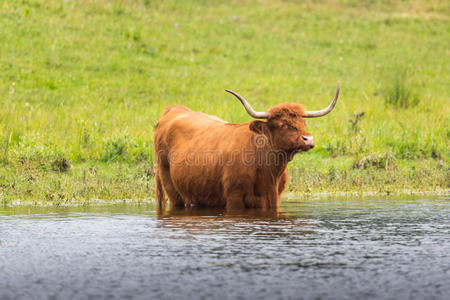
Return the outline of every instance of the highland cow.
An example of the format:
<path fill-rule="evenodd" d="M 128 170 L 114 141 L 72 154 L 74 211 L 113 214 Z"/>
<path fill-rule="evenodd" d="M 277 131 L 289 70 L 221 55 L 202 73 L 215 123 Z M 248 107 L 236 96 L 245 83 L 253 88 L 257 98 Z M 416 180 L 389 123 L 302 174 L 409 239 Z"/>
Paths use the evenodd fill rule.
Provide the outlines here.
<path fill-rule="evenodd" d="M 230 90 L 225 90 L 239 99 L 251 117 L 258 119 L 244 124 L 228 123 L 216 117 L 192 110 L 184 106 L 170 106 L 166 108 L 156 127 L 154 137 L 155 155 L 157 160 L 156 177 L 156 196 L 159 207 L 164 206 L 166 193 L 171 207 L 200 206 L 206 207 L 247 208 L 263 208 L 270 209 L 279 207 L 280 197 L 286 186 L 288 179 L 288 170 L 287 165 L 297 153 L 314 148 L 313 136 L 305 128 L 305 118 L 321 117 L 329 113 L 336 104 L 339 93 L 339 84 L 334 99 L 327 108 L 317 111 L 306 111 L 301 104 L 291 103 L 278 104 L 265 112 L 256 112 L 242 96 Z"/>

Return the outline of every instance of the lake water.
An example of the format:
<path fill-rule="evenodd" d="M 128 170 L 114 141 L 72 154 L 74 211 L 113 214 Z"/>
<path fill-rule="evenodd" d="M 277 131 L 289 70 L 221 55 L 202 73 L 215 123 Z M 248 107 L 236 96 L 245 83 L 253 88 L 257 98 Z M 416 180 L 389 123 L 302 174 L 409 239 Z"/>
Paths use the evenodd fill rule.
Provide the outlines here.
<path fill-rule="evenodd" d="M 450 196 L 417 196 L 406 198 L 348 198 L 306 199 L 285 198 L 279 212 L 267 213 L 257 210 L 234 211 L 192 209 L 175 211 L 157 215 L 152 205 L 123 205 L 82 207 L 38 208 L 22 206 L 0 207 L 0 299 L 259 299 L 449 299 L 450 291 Z"/>

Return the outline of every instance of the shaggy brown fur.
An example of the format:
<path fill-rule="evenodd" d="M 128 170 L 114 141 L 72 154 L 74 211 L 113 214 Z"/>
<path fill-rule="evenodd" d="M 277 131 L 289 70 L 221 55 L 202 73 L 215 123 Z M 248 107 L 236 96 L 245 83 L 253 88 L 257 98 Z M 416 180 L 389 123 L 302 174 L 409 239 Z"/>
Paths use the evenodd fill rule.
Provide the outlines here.
<path fill-rule="evenodd" d="M 306 145 L 301 136 L 311 136 L 305 129 L 304 108 L 298 104 L 283 103 L 268 110 L 270 117 L 264 121 L 257 120 L 242 124 L 227 123 L 215 117 L 191 110 L 183 106 L 171 106 L 166 108 L 157 126 L 154 137 L 155 153 L 157 158 L 156 185 L 157 200 L 160 206 L 164 205 L 165 192 L 168 196 L 171 207 L 184 206 L 194 206 L 240 208 L 258 207 L 271 209 L 279 206 L 280 196 L 286 186 L 288 179 L 287 164 L 297 152 L 310 150 L 314 145 Z"/>

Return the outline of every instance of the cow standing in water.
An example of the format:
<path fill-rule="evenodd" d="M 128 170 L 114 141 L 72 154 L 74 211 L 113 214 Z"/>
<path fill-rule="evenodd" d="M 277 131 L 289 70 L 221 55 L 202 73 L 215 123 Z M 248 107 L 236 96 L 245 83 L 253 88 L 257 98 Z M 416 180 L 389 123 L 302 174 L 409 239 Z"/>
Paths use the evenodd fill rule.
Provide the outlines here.
<path fill-rule="evenodd" d="M 339 84 L 334 99 L 328 107 L 319 111 L 305 111 L 302 105 L 289 103 L 278 104 L 265 112 L 256 112 L 243 97 L 232 91 L 226 90 L 237 97 L 251 117 L 258 119 L 248 123 L 238 124 L 228 123 L 216 117 L 193 111 L 184 106 L 170 106 L 166 108 L 156 128 L 154 136 L 155 155 L 157 159 L 156 180 L 156 197 L 160 208 L 165 204 L 165 193 L 167 193 L 171 207 L 200 206 L 206 207 L 247 208 L 278 208 L 281 194 L 285 188 L 288 180 L 288 163 L 296 153 L 314 148 L 313 136 L 305 130 L 305 118 L 321 117 L 329 113 L 335 106 L 339 93 Z"/>

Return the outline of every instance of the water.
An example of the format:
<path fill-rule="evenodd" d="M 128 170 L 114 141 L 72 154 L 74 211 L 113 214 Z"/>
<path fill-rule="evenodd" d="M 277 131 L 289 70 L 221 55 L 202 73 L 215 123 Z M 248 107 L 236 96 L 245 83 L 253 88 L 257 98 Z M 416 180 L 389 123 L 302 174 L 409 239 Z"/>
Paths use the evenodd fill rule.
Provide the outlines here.
<path fill-rule="evenodd" d="M 450 294 L 450 196 L 432 198 L 398 199 L 285 199 L 278 213 L 265 213 L 257 210 L 228 212 L 221 210 L 188 209 L 157 215 L 152 206 L 120 206 L 78 208 L 74 207 L 58 208 L 0 207 L 0 299 L 285 299 L 447 299 Z"/>

